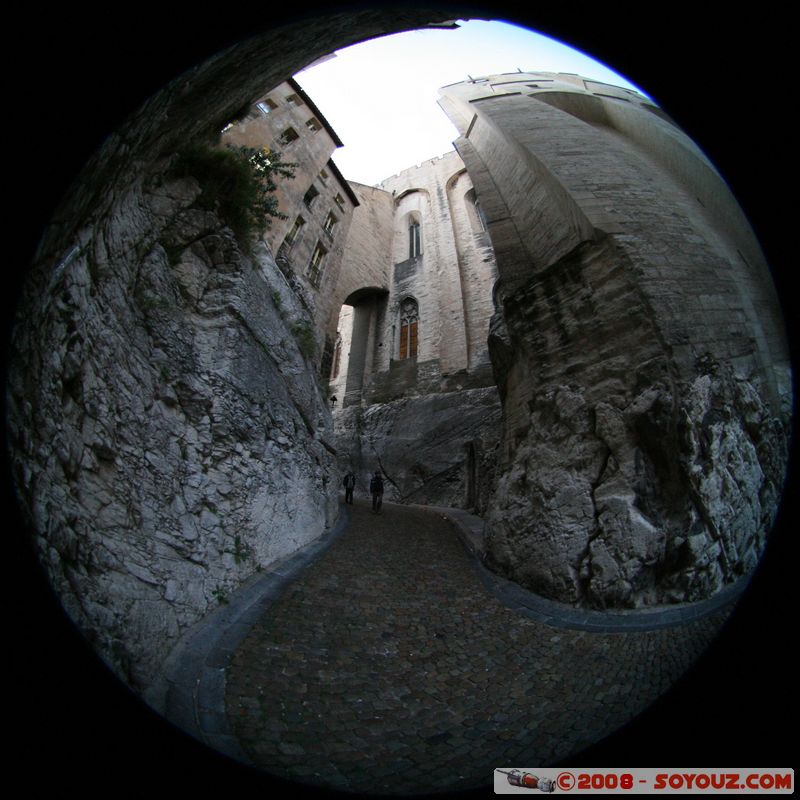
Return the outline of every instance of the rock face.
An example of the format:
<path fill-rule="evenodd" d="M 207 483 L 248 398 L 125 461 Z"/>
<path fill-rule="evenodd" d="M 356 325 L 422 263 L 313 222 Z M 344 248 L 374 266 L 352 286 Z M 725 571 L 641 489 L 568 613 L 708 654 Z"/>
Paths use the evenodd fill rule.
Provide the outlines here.
<path fill-rule="evenodd" d="M 266 248 L 245 253 L 223 220 L 193 204 L 201 189 L 195 179 L 167 180 L 163 165 L 116 195 L 101 219 L 88 220 L 60 261 L 38 263 L 20 305 L 8 382 L 9 430 L 19 497 L 33 527 L 40 556 L 68 613 L 118 675 L 137 688 L 147 684 L 177 636 L 251 574 L 316 537 L 332 522 L 336 511 L 332 419 L 297 334 L 310 324 Z"/>
<path fill-rule="evenodd" d="M 368 495 L 370 475 L 378 468 L 384 473 L 385 499 L 392 501 L 475 509 L 480 514 L 485 509 L 494 480 L 499 441 L 501 408 L 497 392 L 494 387 L 408 397 L 391 402 L 344 409 L 336 414 L 337 450 L 341 472 L 353 469 L 357 475 L 357 494 Z"/>
<path fill-rule="evenodd" d="M 702 599 L 754 568 L 778 509 L 787 458 L 787 426 L 766 402 L 757 383 L 708 357 L 697 358 L 693 376 L 678 378 L 652 329 L 649 307 L 636 292 L 622 256 L 608 240 L 585 247 L 505 300 L 505 312 L 493 319 L 491 344 L 506 411 L 504 440 L 510 454 L 504 462 L 487 521 L 491 532 L 487 547 L 492 567 L 531 589 L 560 601 L 597 607 L 628 607 Z M 601 356 L 586 363 L 590 348 Z"/>
<path fill-rule="evenodd" d="M 560 601 L 601 608 L 691 601 L 707 597 L 755 566 L 775 517 L 786 468 L 792 400 L 791 360 L 779 301 L 764 254 L 741 208 L 704 153 L 645 97 L 568 74 L 520 73 L 513 76 L 492 76 L 443 87 L 441 103 L 462 135 L 456 142 L 484 212 L 498 267 L 497 314 L 490 327 L 492 362 L 503 403 L 503 439 L 497 491 L 490 502 L 488 557 L 496 569 L 534 590 Z"/>

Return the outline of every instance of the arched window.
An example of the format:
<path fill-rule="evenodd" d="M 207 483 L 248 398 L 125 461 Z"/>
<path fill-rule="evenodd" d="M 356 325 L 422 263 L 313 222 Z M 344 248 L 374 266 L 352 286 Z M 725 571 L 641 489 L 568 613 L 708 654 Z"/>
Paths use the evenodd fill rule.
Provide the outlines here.
<path fill-rule="evenodd" d="M 341 334 L 337 333 L 337 338 L 335 346 L 333 364 L 332 375 L 331 380 L 335 380 L 338 378 L 341 359 L 342 339 Z"/>
<path fill-rule="evenodd" d="M 401 303 L 400 314 L 400 326 L 399 359 L 414 358 L 417 356 L 418 335 L 418 303 L 412 298 L 408 298 Z"/>
<path fill-rule="evenodd" d="M 473 232 L 478 233 L 487 232 L 486 218 L 484 212 L 473 188 L 468 191 L 465 196 L 467 207 L 468 215 Z"/>
<path fill-rule="evenodd" d="M 421 254 L 421 226 L 418 217 L 414 216 L 409 216 L 409 258 L 415 258 Z"/>

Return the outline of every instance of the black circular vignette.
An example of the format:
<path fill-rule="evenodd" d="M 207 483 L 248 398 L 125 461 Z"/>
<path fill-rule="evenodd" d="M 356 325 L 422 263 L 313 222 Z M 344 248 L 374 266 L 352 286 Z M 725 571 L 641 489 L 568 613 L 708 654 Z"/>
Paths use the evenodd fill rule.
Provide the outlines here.
<path fill-rule="evenodd" d="M 568 13 L 520 11 L 501 3 L 457 5 L 534 28 L 600 59 L 648 92 L 699 144 L 724 176 L 750 219 L 774 272 L 794 353 L 797 332 L 790 312 L 793 217 L 787 196 L 794 181 L 783 85 L 786 20 L 732 14 L 726 22 L 700 20 L 671 5 L 669 17 L 643 19 L 640 11 L 610 13 L 607 8 Z M 156 791 L 283 790 L 285 783 L 239 766 L 193 742 L 156 716 L 115 679 L 65 617 L 33 553 L 11 487 L 8 465 L 5 461 L 4 497 L 11 535 L 6 613 L 12 624 L 9 652 L 12 707 L 7 763 L 27 786 L 75 789 L 94 797 L 114 786 L 116 795 L 136 797 Z M 178 74 L 262 27 L 292 17 L 285 9 L 253 22 L 258 7 L 231 4 L 221 11 L 151 15 L 139 8 L 134 17 L 110 26 L 87 11 L 24 12 L 16 47 L 24 56 L 14 69 L 10 126 L 14 171 L 16 257 L 6 267 L 6 336 L 17 293 L 41 232 L 84 162 L 136 107 Z M 789 766 L 792 754 L 776 723 L 795 711 L 794 679 L 789 670 L 793 594 L 788 573 L 794 561 L 796 477 L 793 458 L 778 524 L 750 589 L 712 647 L 662 699 L 620 731 L 586 751 L 568 766 Z M 307 789 L 310 796 L 335 794 Z"/>

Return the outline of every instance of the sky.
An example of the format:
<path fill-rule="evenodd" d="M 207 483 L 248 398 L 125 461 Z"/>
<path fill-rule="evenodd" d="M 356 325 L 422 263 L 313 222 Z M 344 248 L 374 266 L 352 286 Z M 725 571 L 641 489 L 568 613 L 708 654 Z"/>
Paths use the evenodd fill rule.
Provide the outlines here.
<path fill-rule="evenodd" d="M 528 29 L 502 22 L 460 21 L 458 30 L 419 30 L 374 39 L 336 52 L 336 57 L 302 71 L 295 76 L 302 88 L 309 94 L 345 144 L 332 157 L 346 179 L 372 186 L 400 171 L 452 150 L 458 132 L 437 104 L 439 87 L 491 74 L 521 71 L 568 72 L 644 92 L 608 67 L 581 52 Z"/>

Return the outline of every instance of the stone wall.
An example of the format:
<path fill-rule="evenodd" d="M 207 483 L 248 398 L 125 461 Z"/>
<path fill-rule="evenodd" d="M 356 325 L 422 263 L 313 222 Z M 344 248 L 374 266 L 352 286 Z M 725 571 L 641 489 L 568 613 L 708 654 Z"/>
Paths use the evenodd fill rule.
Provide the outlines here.
<path fill-rule="evenodd" d="M 458 249 L 457 236 L 471 236 L 472 232 L 456 225 L 457 216 L 464 213 L 461 198 L 448 191 L 448 187 L 456 177 L 461 177 L 465 193 L 471 187 L 462 162 L 455 151 L 408 169 L 381 182 L 380 187 L 394 196 L 393 282 L 388 303 L 383 339 L 392 346 L 382 352 L 376 371 L 388 370 L 391 360 L 399 358 L 399 307 L 405 296 L 413 296 L 419 305 L 418 356 L 420 361 L 439 360 L 442 375 L 467 370 L 469 366 L 469 334 L 465 312 L 464 260 L 473 255 L 466 245 Z M 416 214 L 421 226 L 421 255 L 410 259 L 408 229 L 410 214 Z M 494 265 L 492 260 L 485 271 L 491 273 Z"/>
<path fill-rule="evenodd" d="M 492 385 L 487 344 L 488 326 L 493 308 L 493 288 L 497 275 L 489 236 L 479 225 L 472 199 L 472 185 L 460 157 L 453 151 L 387 178 L 377 187 L 353 186 L 360 200 L 349 231 L 337 295 L 355 306 L 352 339 L 344 372 L 349 372 L 347 402 L 384 402 L 395 397 Z M 419 305 L 418 348 L 415 359 L 400 362 L 400 306 L 409 297 Z M 421 252 L 411 256 L 409 249 L 409 224 L 413 217 L 421 226 Z M 339 389 L 346 382 L 339 377 Z"/>
<path fill-rule="evenodd" d="M 264 20 L 243 23 L 241 41 L 220 39 L 221 50 L 190 66 L 134 109 L 118 130 L 103 130 L 100 147 L 89 159 L 45 227 L 21 290 L 8 373 L 8 439 L 19 502 L 56 592 L 71 617 L 117 673 L 136 688 L 148 683 L 179 633 L 258 568 L 321 534 L 333 515 L 336 481 L 328 434 L 331 421 L 306 357 L 303 331 L 317 322 L 304 314 L 270 256 L 260 249 L 247 258 L 218 219 L 190 207 L 198 188 L 191 183 L 157 185 L 151 178 L 164 172 L 166 160 L 186 144 L 214 136 L 245 108 L 320 56 L 369 38 L 451 19 L 452 9 L 343 10 L 314 17 L 278 14 L 272 20 L 290 20 L 270 28 Z M 82 120 L 68 132 L 82 130 Z"/>
<path fill-rule="evenodd" d="M 246 105 L 320 55 L 363 39 L 453 17 L 455 9 L 400 11 L 341 13 L 264 32 L 190 70 L 137 110 L 94 156 L 46 230 L 21 301 L 9 376 L 9 435 L 19 493 L 56 589 L 70 613 L 118 673 L 137 686 L 149 681 L 173 638 L 249 573 L 321 532 L 331 518 L 335 472 L 325 407 L 296 336 L 310 321 L 297 306 L 267 253 L 245 256 L 217 218 L 191 206 L 198 188 L 190 182 L 158 184 L 145 176 L 163 173 L 162 160 L 185 142 L 219 129 Z M 514 222 L 535 243 L 556 230 L 542 258 L 506 247 L 502 267 L 519 281 L 494 329 L 501 389 L 515 413 L 505 431 L 504 450 L 509 519 L 527 520 L 507 558 L 508 571 L 526 583 L 527 554 L 542 507 L 525 465 L 526 452 L 554 449 L 565 432 L 557 425 L 543 444 L 531 436 L 538 420 L 552 420 L 548 397 L 585 435 L 573 460 L 584 476 L 605 477 L 606 495 L 594 489 L 593 508 L 605 501 L 604 536 L 589 524 L 582 530 L 593 568 L 584 575 L 581 558 L 571 564 L 587 602 L 630 604 L 668 596 L 674 586 L 703 593 L 750 564 L 764 536 L 746 520 L 770 520 L 784 465 L 788 369 L 765 272 L 739 264 L 732 282 L 724 284 L 739 241 L 716 237 L 679 175 L 652 172 L 646 158 L 633 166 L 634 183 L 579 186 L 571 181 L 601 165 L 611 179 L 642 142 L 621 129 L 605 130 L 570 112 L 540 103 L 541 132 L 555 118 L 580 137 L 592 128 L 582 159 L 567 151 L 576 139 L 553 140 L 553 152 L 535 154 L 537 132 L 518 116 L 519 139 L 511 149 L 539 179 L 520 187 L 515 170 L 501 188 L 519 193 L 519 213 L 489 221 L 494 244 L 512 242 Z M 574 344 L 576 360 L 539 379 L 562 354 L 555 348 L 542 360 L 536 333 L 517 324 L 532 309 L 551 324 L 556 340 L 581 328 L 574 342 L 589 341 L 581 314 L 588 294 L 578 289 L 570 306 L 551 305 L 530 278 L 547 280 L 551 265 L 568 265 L 563 281 L 581 286 L 593 263 L 603 264 L 608 254 L 599 229 L 625 245 L 622 274 L 635 276 L 641 317 L 656 326 L 636 352 L 646 355 L 661 336 L 651 363 L 638 363 L 653 384 L 624 383 L 625 391 L 587 399 L 589 421 L 581 409 L 581 393 L 594 386 Z M 689 554 L 678 581 L 654 592 L 637 575 L 658 573 L 659 532 L 653 520 L 687 514 L 668 487 L 691 487 L 694 512 L 703 521 L 675 552 Z M 494 165 L 513 166 L 507 139 L 496 138 L 485 118 L 464 136 L 497 147 Z M 649 181 L 684 186 L 663 207 L 649 204 L 659 192 L 625 194 Z M 475 187 L 491 173 L 466 147 L 462 154 Z M 574 598 L 575 576 L 563 573 L 542 590 Z M 667 237 L 644 235 L 665 212 L 677 215 Z M 692 251 L 677 273 L 670 268 L 671 241 Z M 561 506 L 588 510 L 585 480 L 579 499 L 563 496 Z M 698 254 L 713 265 L 694 281 Z M 671 431 L 660 450 L 649 443 L 664 429 Z M 522 494 L 509 487 L 520 475 L 529 487 Z M 671 301 L 685 319 L 670 326 Z M 682 453 L 678 471 L 663 456 Z M 614 550 L 629 535 L 631 548 Z M 478 192 L 488 213 L 489 193 Z M 651 486 L 668 488 L 652 498 Z M 500 562 L 504 544 L 493 549 Z"/>
<path fill-rule="evenodd" d="M 500 440 L 501 405 L 495 388 L 478 388 L 397 399 L 392 402 L 371 404 L 365 407 L 352 407 L 335 412 L 337 454 L 341 473 L 351 469 L 357 473 L 357 496 L 368 497 L 370 476 L 378 469 L 384 475 L 385 497 L 389 501 L 473 509 L 477 513 L 484 513 L 494 483 Z"/>
<path fill-rule="evenodd" d="M 226 145 L 278 150 L 284 162 L 293 164 L 294 177 L 277 181 L 274 194 L 279 210 L 286 218 L 274 218 L 264 236 L 264 240 L 311 313 L 315 324 L 316 351 L 315 356 L 321 375 L 328 376 L 335 340 L 330 340 L 327 329 L 336 303 L 343 255 L 349 227 L 357 200 L 331 159 L 333 152 L 342 142 L 295 80 L 283 83 L 262 97 L 244 119 L 223 131 L 222 142 Z M 310 274 L 310 263 L 318 245 L 325 249 L 317 268 L 317 277 Z M 281 135 L 290 127 L 298 137 L 286 143 L 281 142 Z M 306 194 L 313 189 L 317 193 L 312 202 L 305 203 Z M 262 110 L 269 101 L 275 106 L 267 114 Z M 313 119 L 316 124 L 310 129 L 306 123 Z M 294 230 L 294 238 L 290 241 L 287 235 Z M 328 225 L 329 214 L 334 222 Z"/>
<path fill-rule="evenodd" d="M 489 563 L 496 569 L 536 591 L 561 601 L 598 607 L 627 607 L 702 599 L 754 568 L 778 510 L 787 456 L 786 422 L 776 415 L 756 382 L 707 356 L 698 359 L 692 374 L 678 377 L 660 345 L 649 308 L 642 300 L 631 265 L 609 238 L 584 247 L 515 293 L 494 321 L 492 342 L 505 399 L 502 469 L 487 519 Z"/>
<path fill-rule="evenodd" d="M 447 183 L 447 193 L 459 269 L 465 325 L 467 334 L 468 372 L 473 373 L 490 364 L 487 343 L 490 319 L 493 313 L 493 290 L 498 277 L 494 254 L 489 236 L 483 226 L 474 201 L 475 192 L 465 168 L 453 176 Z"/>
<path fill-rule="evenodd" d="M 79 230 L 74 247 L 64 251 L 56 264 L 42 264 L 22 300 L 9 376 L 8 395 L 12 456 L 19 497 L 35 533 L 39 555 L 69 615 L 116 673 L 136 688 L 149 683 L 176 637 L 251 574 L 312 540 L 334 521 L 336 510 L 332 420 L 297 331 L 312 323 L 263 245 L 247 256 L 222 220 L 194 204 L 200 188 L 194 179 L 172 180 L 164 177 L 166 163 L 119 194 L 105 219 Z"/>
<path fill-rule="evenodd" d="M 596 85 L 542 90 L 538 76 L 517 75 L 489 89 L 480 82 L 447 89 L 443 104 L 463 133 L 457 144 L 487 215 L 501 280 L 497 295 L 501 311 L 492 322 L 492 358 L 504 407 L 502 476 L 490 507 L 489 556 L 495 567 L 527 586 L 559 600 L 596 606 L 627 606 L 698 599 L 753 570 L 776 514 L 786 469 L 791 407 L 791 372 L 779 305 L 760 248 L 726 188 L 702 155 L 672 123 L 632 97 L 599 97 Z"/>

